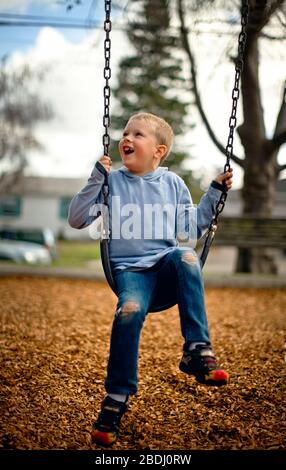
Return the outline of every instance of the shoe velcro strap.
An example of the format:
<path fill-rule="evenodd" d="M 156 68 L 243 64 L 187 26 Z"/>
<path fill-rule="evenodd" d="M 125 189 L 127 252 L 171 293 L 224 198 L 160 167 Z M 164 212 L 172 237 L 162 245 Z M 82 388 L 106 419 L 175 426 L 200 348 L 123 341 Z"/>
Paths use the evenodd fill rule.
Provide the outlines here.
<path fill-rule="evenodd" d="M 215 357 L 213 351 L 209 349 L 204 349 L 200 351 L 200 355 L 204 357 L 206 356 L 211 357 L 215 358 L 213 357 Z"/>
<path fill-rule="evenodd" d="M 103 409 L 109 411 L 116 413 L 120 413 L 121 412 L 121 408 L 119 406 L 117 407 L 115 406 L 105 405 Z"/>

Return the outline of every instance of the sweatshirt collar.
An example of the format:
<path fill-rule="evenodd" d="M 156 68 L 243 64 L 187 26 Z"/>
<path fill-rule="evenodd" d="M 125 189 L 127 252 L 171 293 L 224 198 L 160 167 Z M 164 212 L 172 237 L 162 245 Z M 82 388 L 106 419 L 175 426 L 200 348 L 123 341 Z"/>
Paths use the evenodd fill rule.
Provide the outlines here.
<path fill-rule="evenodd" d="M 131 172 L 124 166 L 123 166 L 118 170 L 121 172 L 127 177 L 131 179 L 142 179 L 148 181 L 155 180 L 161 177 L 161 175 L 168 171 L 168 167 L 158 167 L 155 171 L 151 172 L 148 173 L 142 176 L 138 175 L 136 175 Z"/>

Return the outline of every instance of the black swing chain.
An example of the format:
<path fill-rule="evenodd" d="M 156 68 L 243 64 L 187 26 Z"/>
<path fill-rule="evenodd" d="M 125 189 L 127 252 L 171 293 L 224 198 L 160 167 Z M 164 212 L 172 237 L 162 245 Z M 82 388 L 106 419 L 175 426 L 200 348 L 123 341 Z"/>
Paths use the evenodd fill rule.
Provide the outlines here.
<path fill-rule="evenodd" d="M 111 76 L 111 69 L 110 65 L 111 53 L 111 43 L 110 34 L 112 26 L 112 23 L 110 19 L 111 11 L 111 0 L 105 0 L 105 14 L 104 29 L 105 33 L 104 48 L 104 58 L 105 62 L 103 75 L 105 80 L 105 85 L 103 89 L 104 101 L 103 128 L 104 126 L 103 143 L 103 151 L 105 156 L 109 156 L 110 138 L 109 132 L 110 122 L 110 101 L 111 91 L 109 83 Z M 103 189 L 104 204 L 108 207 L 108 198 L 109 192 L 108 175 L 106 171 Z M 103 223 L 102 238 L 109 238 L 109 234 L 106 223 L 103 216 Z"/>
<path fill-rule="evenodd" d="M 233 155 L 233 148 L 234 132 L 237 122 L 237 117 L 236 117 L 238 101 L 240 92 L 239 85 L 244 63 L 243 59 L 246 43 L 247 36 L 246 29 L 248 23 L 249 5 L 248 0 L 243 0 L 241 11 L 241 31 L 238 38 L 238 55 L 235 64 L 235 75 L 234 86 L 232 92 L 232 105 L 231 114 L 229 120 L 229 133 L 225 150 L 226 158 L 226 162 L 224 166 L 224 174 L 230 170 L 230 161 Z M 225 185 L 215 209 L 215 214 L 208 228 L 203 249 L 200 258 L 202 267 L 204 266 L 209 250 L 214 238 L 216 230 L 217 230 L 218 218 L 225 206 L 225 202 L 227 198 L 227 188 Z"/>
<path fill-rule="evenodd" d="M 105 13 L 104 30 L 106 34 L 104 42 L 104 57 L 105 61 L 104 72 L 105 85 L 103 90 L 104 98 L 104 107 L 103 124 L 105 131 L 103 137 L 103 141 L 104 155 L 109 155 L 110 138 L 108 130 L 110 126 L 110 98 L 111 92 L 109 82 L 111 75 L 110 59 L 111 55 L 111 42 L 110 35 L 112 24 L 110 19 L 111 9 L 111 0 L 105 0 Z"/>

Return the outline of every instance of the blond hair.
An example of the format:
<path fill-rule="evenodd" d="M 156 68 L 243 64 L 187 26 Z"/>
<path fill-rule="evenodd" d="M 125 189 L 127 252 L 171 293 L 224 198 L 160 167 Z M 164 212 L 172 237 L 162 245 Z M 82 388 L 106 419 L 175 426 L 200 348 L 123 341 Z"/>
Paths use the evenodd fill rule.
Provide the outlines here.
<path fill-rule="evenodd" d="M 164 145 L 168 148 L 165 153 L 161 159 L 161 163 L 166 159 L 170 152 L 172 148 L 174 137 L 174 133 L 171 127 L 164 119 L 157 116 L 151 113 L 144 112 L 140 112 L 133 115 L 129 118 L 129 121 L 133 120 L 144 120 L 146 123 L 151 124 L 154 129 L 154 133 L 157 141 L 159 145 Z"/>

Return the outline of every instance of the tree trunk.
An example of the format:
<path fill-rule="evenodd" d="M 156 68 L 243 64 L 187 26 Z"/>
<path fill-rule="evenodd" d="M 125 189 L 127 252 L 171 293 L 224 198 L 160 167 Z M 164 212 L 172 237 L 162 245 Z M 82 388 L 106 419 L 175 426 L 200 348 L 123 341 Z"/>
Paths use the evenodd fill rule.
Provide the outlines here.
<path fill-rule="evenodd" d="M 244 170 L 244 183 L 242 192 L 243 208 L 243 214 L 248 216 L 252 214 L 265 217 L 271 217 L 274 202 L 276 181 L 277 181 L 277 152 L 273 150 L 266 137 L 263 113 L 261 102 L 259 79 L 259 63 L 258 38 L 256 34 L 249 33 L 245 54 L 242 82 L 243 109 L 244 119 L 243 125 L 238 128 L 238 132 L 245 151 Z M 238 255 L 236 271 L 240 272 L 263 273 L 273 274 L 277 273 L 277 267 L 272 255 L 267 248 L 242 248 L 238 250 Z"/>
<path fill-rule="evenodd" d="M 261 167 L 258 162 L 256 163 L 251 159 L 246 157 L 248 167 L 244 177 L 244 184 L 242 192 L 243 206 L 243 214 L 248 215 L 252 214 L 271 217 L 272 210 L 275 191 L 276 178 L 272 159 L 270 160 L 266 172 L 266 167 L 264 163 L 265 171 L 261 172 Z M 236 267 L 236 272 L 275 274 L 278 272 L 277 265 L 269 249 L 261 247 L 257 248 L 239 248 Z"/>
<path fill-rule="evenodd" d="M 264 27 L 269 21 L 272 15 L 281 7 L 285 0 L 250 0 L 248 21 L 246 26 L 247 32 L 247 38 L 244 56 L 244 66 L 241 77 L 241 81 L 244 123 L 237 129 L 245 152 L 245 159 L 232 154 L 232 161 L 244 169 L 244 186 L 242 194 L 243 204 L 243 214 L 252 214 L 271 217 L 276 185 L 279 173 L 285 169 L 286 165 L 278 165 L 277 156 L 281 145 L 286 142 L 286 84 L 284 90 L 280 110 L 277 117 L 276 127 L 272 139 L 267 140 L 264 121 L 264 114 L 260 95 L 258 38 Z M 197 81 L 196 63 L 189 39 L 186 24 L 187 9 L 184 5 L 184 0 L 177 0 L 178 14 L 180 20 L 182 44 L 190 63 L 192 90 L 199 113 L 211 139 L 218 149 L 225 155 L 225 148 L 217 138 L 204 110 Z M 266 248 L 240 249 L 237 264 L 237 271 L 259 273 L 277 273 L 277 267 L 271 253 Z"/>

